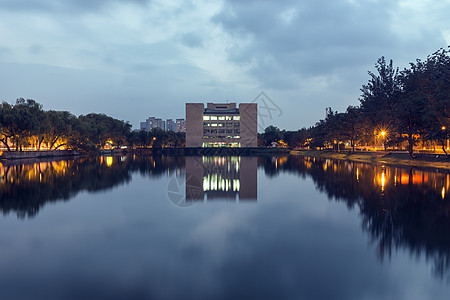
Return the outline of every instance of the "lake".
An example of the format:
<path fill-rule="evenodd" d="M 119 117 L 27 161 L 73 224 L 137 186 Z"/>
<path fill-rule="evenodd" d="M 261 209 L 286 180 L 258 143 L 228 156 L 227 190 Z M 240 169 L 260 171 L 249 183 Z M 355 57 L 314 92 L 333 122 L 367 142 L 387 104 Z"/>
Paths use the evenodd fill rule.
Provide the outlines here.
<path fill-rule="evenodd" d="M 63 159 L 54 161 L 3 162 L 0 166 L 0 299 L 313 299 L 449 299 L 450 289 L 450 173 L 433 169 L 425 170 L 291 156 L 269 157 L 229 157 L 105 156 L 96 158 Z"/>

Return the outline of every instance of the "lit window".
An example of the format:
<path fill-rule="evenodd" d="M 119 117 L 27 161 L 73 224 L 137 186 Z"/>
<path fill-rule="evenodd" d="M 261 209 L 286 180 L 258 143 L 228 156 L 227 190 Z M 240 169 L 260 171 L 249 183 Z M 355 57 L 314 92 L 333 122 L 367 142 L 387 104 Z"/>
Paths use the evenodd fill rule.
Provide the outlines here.
<path fill-rule="evenodd" d="M 217 127 L 218 126 L 217 123 L 212 123 L 211 126 L 213 127 Z"/>
<path fill-rule="evenodd" d="M 228 120 L 232 120 L 232 116 L 226 116 L 225 119 Z"/>
<path fill-rule="evenodd" d="M 235 116 L 234 115 L 233 120 L 240 120 L 240 116 Z"/>
<path fill-rule="evenodd" d="M 225 116 L 220 116 L 219 115 L 218 120 L 223 120 L 221 121 L 225 120 Z"/>
<path fill-rule="evenodd" d="M 210 120 L 210 117 L 208 116 L 203 116 L 203 120 L 205 121 Z"/>
<path fill-rule="evenodd" d="M 239 136 L 234 136 L 235 139 L 239 139 L 241 137 Z"/>
<path fill-rule="evenodd" d="M 211 118 L 210 116 L 211 120 L 217 120 L 217 116 L 211 116 Z"/>

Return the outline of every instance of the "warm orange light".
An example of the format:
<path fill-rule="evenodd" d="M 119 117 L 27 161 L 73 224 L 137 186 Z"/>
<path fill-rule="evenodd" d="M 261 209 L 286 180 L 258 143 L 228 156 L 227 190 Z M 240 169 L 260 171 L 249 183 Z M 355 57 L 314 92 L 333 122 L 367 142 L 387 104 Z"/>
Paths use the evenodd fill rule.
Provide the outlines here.
<path fill-rule="evenodd" d="M 443 125 L 441 129 L 444 130 L 447 128 L 444 126 Z"/>
<path fill-rule="evenodd" d="M 153 140 L 156 140 L 156 137 L 153 137 Z"/>
<path fill-rule="evenodd" d="M 383 137 L 387 134 L 386 133 L 385 131 L 382 131 L 381 134 Z"/>

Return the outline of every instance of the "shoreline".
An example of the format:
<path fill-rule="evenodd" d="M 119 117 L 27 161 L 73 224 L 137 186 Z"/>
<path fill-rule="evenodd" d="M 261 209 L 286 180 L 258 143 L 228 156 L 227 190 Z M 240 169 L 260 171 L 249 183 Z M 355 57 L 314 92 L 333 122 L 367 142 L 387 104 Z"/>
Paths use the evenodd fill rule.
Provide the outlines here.
<path fill-rule="evenodd" d="M 418 153 L 416 155 L 416 159 L 412 159 L 407 153 L 401 152 L 378 151 L 374 152 L 359 151 L 354 153 L 346 152 L 338 152 L 314 150 L 290 150 L 286 148 L 186 148 L 178 148 L 136 149 L 127 152 L 127 154 L 150 155 L 189 156 L 268 156 L 289 155 L 342 160 L 374 164 L 383 164 L 395 166 L 404 166 L 417 167 L 450 171 L 450 156 Z M 60 150 L 58 151 L 38 151 L 16 152 L 10 152 L 10 155 L 2 155 L 0 161 L 6 162 L 21 161 L 62 159 L 72 157 L 84 156 L 74 151 Z M 124 154 L 124 152 L 119 150 L 109 150 L 94 155 L 115 155 L 119 153 Z"/>
<path fill-rule="evenodd" d="M 430 154 L 421 154 L 417 153 L 415 159 L 412 159 L 407 153 L 383 151 L 375 152 L 356 152 L 352 153 L 344 152 L 336 153 L 338 152 L 331 152 L 316 150 L 292 150 L 289 154 L 300 156 L 320 158 L 345 160 L 357 162 L 376 164 L 384 164 L 394 166 L 405 166 L 427 168 L 440 169 L 448 171 L 450 170 L 450 156 Z"/>
<path fill-rule="evenodd" d="M 103 150 L 93 153 L 82 153 L 72 150 L 52 150 L 30 151 L 6 151 L 0 154 L 0 161 L 11 161 L 33 159 L 47 159 L 63 157 L 72 157 L 90 155 L 95 156 L 124 154 L 153 155 L 187 156 L 197 156 L 201 155 L 206 156 L 246 156 L 269 155 L 273 156 L 280 155 L 289 155 L 289 149 L 285 148 L 265 148 L 261 147 L 247 148 L 202 148 L 181 147 L 177 148 L 141 148 L 124 150 L 126 149 L 113 149 Z"/>

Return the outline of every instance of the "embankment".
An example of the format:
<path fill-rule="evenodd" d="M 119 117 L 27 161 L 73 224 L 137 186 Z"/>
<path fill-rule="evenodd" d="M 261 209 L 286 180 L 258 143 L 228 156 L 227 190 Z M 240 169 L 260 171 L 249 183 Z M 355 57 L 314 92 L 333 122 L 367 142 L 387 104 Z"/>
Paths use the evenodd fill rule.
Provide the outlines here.
<path fill-rule="evenodd" d="M 293 155 L 321 158 L 336 159 L 353 161 L 357 162 L 374 163 L 390 165 L 413 166 L 427 168 L 443 169 L 450 170 L 450 156 L 431 154 L 417 154 L 415 159 L 411 158 L 408 153 L 398 152 L 386 152 L 382 151 L 372 152 L 356 152 L 352 153 L 346 152 L 337 153 L 337 152 L 313 150 L 296 150 L 289 152 Z"/>
<path fill-rule="evenodd" d="M 52 157 L 71 156 L 76 156 L 80 154 L 76 151 L 70 150 L 53 150 L 49 151 L 6 151 L 1 153 L 0 158 L 1 159 L 9 160 L 22 159 L 46 158 Z"/>

